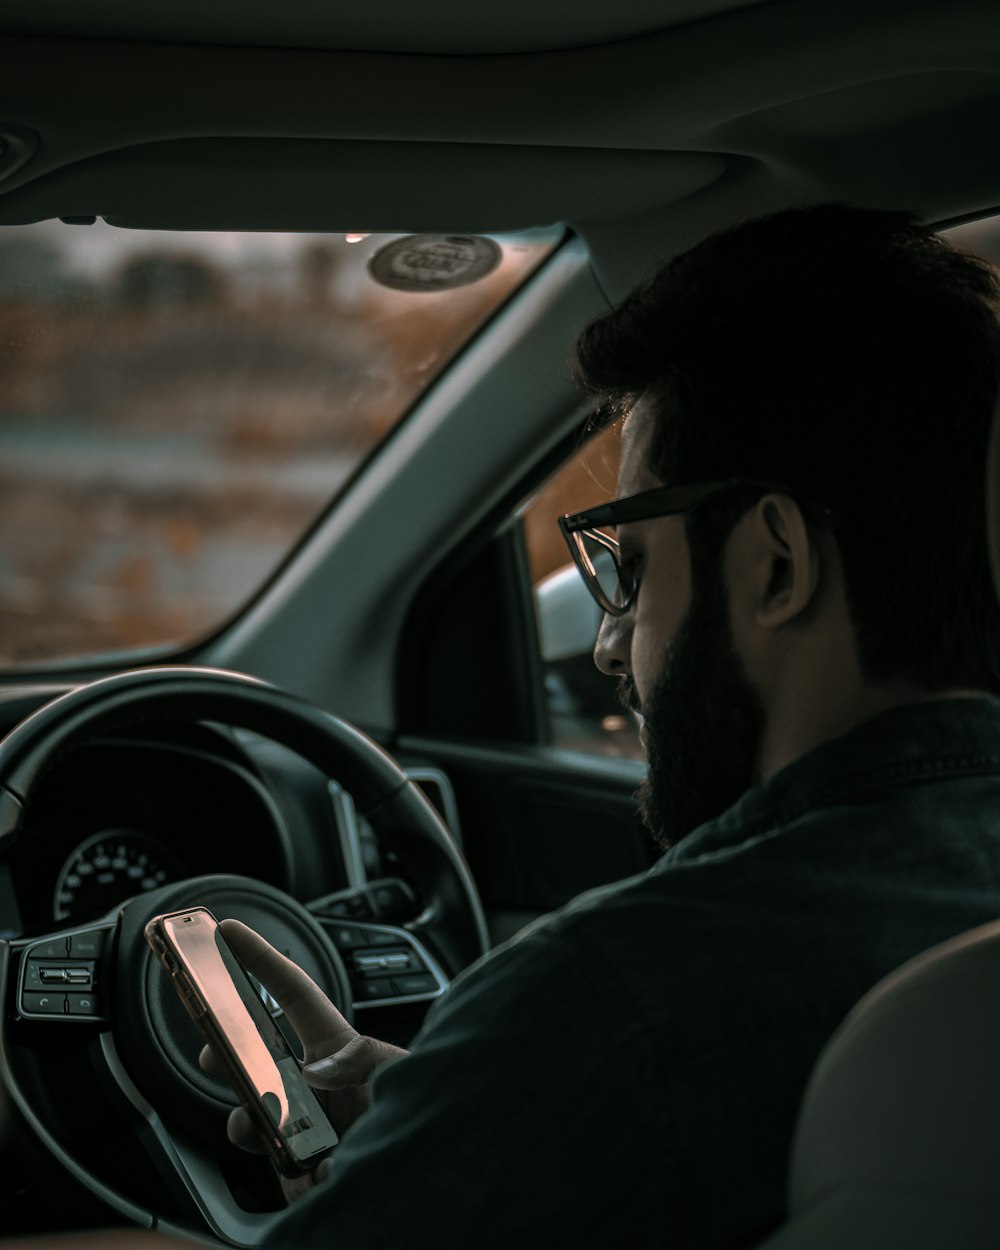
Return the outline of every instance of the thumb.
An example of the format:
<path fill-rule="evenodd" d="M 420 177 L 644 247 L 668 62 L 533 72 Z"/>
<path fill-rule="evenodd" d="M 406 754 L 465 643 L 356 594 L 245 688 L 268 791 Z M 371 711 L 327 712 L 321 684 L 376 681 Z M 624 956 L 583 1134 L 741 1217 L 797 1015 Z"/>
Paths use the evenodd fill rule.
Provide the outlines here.
<path fill-rule="evenodd" d="M 309 1084 L 316 1088 L 331 1090 L 342 1090 L 367 1084 L 375 1070 L 384 1063 L 408 1055 L 406 1051 L 376 1039 L 360 1035 L 355 1037 L 335 1054 L 304 1066 L 303 1073 Z"/>
<path fill-rule="evenodd" d="M 224 919 L 220 925 L 222 932 L 245 966 L 277 999 L 308 1054 L 335 1052 L 357 1034 L 328 997 L 302 969 L 268 943 L 261 935 L 235 919 Z"/>

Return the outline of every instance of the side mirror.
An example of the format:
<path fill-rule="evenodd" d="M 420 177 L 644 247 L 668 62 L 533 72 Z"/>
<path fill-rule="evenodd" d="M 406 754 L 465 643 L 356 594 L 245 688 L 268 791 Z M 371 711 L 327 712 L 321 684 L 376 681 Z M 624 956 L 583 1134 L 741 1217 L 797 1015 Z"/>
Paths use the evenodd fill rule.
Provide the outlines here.
<path fill-rule="evenodd" d="M 603 614 L 586 587 L 577 569 L 571 563 L 541 580 L 535 588 L 535 603 L 541 655 L 545 668 L 545 690 L 553 743 L 558 746 L 607 756 L 643 760 L 645 756 L 639 737 L 637 715 L 624 713 L 617 697 L 617 684 L 599 671 L 594 663 L 593 651 Z"/>
<path fill-rule="evenodd" d="M 549 664 L 589 654 L 593 651 L 603 613 L 587 589 L 576 567 L 570 564 L 543 578 L 535 587 L 535 603 L 542 661 Z"/>

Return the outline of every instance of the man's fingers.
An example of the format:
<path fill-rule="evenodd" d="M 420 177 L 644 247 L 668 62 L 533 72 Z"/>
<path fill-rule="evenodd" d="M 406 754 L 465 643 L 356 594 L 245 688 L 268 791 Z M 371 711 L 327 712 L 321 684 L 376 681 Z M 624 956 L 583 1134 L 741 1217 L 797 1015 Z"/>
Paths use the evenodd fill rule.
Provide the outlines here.
<path fill-rule="evenodd" d="M 323 1159 L 315 1170 L 296 1178 L 282 1177 L 281 1182 L 287 1202 L 293 1202 L 303 1196 L 328 1178 L 330 1169 L 329 1159 Z"/>
<path fill-rule="evenodd" d="M 220 926 L 224 935 L 249 971 L 262 982 L 281 1005 L 293 1027 L 307 1049 L 331 1052 L 338 1050 L 357 1034 L 325 994 L 303 970 L 279 952 L 257 933 L 237 920 L 225 919 Z"/>
<path fill-rule="evenodd" d="M 257 1154 L 265 1154 L 266 1150 L 254 1125 L 247 1111 L 241 1106 L 234 1109 L 230 1114 L 227 1121 L 227 1136 L 233 1144 L 249 1152 Z"/>
<path fill-rule="evenodd" d="M 221 1076 L 226 1075 L 224 1069 L 210 1046 L 204 1045 L 199 1053 L 198 1059 L 199 1067 L 205 1072 Z"/>
<path fill-rule="evenodd" d="M 302 1072 L 312 1087 L 330 1090 L 341 1090 L 366 1085 L 375 1069 L 384 1063 L 405 1056 L 408 1052 L 373 1038 L 357 1035 L 335 1054 L 306 1065 Z"/>
<path fill-rule="evenodd" d="M 229 1115 L 227 1122 L 227 1136 L 233 1144 L 251 1153 L 260 1154 L 267 1153 L 258 1133 L 246 1109 L 239 1105 Z M 206 1045 L 199 1053 L 198 1062 L 202 1070 L 216 1075 L 228 1076 L 211 1047 Z"/>
<path fill-rule="evenodd" d="M 308 1083 L 319 1089 L 345 1092 L 344 1106 L 340 1106 L 339 1132 L 355 1120 L 367 1104 L 367 1083 L 378 1066 L 407 1054 L 403 1050 L 375 1039 L 359 1036 L 322 991 L 305 972 L 240 921 L 229 919 L 221 921 L 222 932 L 251 974 L 261 981 L 279 1002 L 304 1045 L 306 1064 L 304 1071 Z M 227 1132 L 232 1143 L 260 1154 L 264 1149 L 249 1114 L 240 1107 L 230 1114 Z M 206 1047 L 198 1060 L 206 1071 L 218 1071 L 222 1066 Z"/>

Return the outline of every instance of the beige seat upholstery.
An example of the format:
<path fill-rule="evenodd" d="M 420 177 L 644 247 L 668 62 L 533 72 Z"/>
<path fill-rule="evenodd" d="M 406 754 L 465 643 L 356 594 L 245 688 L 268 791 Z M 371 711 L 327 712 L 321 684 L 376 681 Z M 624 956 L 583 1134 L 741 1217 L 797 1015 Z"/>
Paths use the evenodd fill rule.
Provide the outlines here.
<path fill-rule="evenodd" d="M 793 1144 L 787 1224 L 756 1250 L 1000 1250 L 1000 919 L 928 951 L 878 984 L 853 1010 L 821 1055 L 807 1088 Z M 988 538 L 994 586 L 1000 598 L 1000 400 L 995 410 L 986 468 Z"/>
<path fill-rule="evenodd" d="M 758 1250 L 996 1250 L 1000 1245 L 1000 920 L 964 934 L 916 958 L 875 987 L 853 1010 L 820 1057 L 806 1092 L 794 1143 L 790 1180 L 790 1207 L 787 1225 L 760 1246 Z"/>

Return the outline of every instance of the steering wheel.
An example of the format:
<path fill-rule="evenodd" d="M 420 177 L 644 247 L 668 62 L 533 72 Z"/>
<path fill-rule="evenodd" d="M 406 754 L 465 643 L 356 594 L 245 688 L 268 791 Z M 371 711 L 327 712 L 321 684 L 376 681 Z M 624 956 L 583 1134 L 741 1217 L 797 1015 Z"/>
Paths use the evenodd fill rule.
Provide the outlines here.
<path fill-rule="evenodd" d="M 410 985 L 443 992 L 448 978 L 489 949 L 485 918 L 470 872 L 439 814 L 391 757 L 361 731 L 311 704 L 247 675 L 192 666 L 136 669 L 80 687 L 47 704 L 23 721 L 0 744 L 0 853 L 18 834 L 35 792 L 50 769 L 71 750 L 94 737 L 166 720 L 213 721 L 256 732 L 298 753 L 346 789 L 385 845 L 400 855 L 426 904 L 420 916 L 400 927 L 353 919 L 325 918 L 268 883 L 231 875 L 194 878 L 137 895 L 91 924 L 0 945 L 0 1073 L 22 1115 L 54 1157 L 89 1190 L 136 1223 L 188 1235 L 200 1216 L 212 1234 L 231 1245 L 254 1246 L 281 1213 L 247 1209 L 247 1169 L 263 1166 L 256 1155 L 238 1159 L 225 1142 L 225 1116 L 237 1100 L 224 1080 L 197 1067 L 201 1040 L 142 933 L 147 920 L 159 913 L 198 905 L 249 924 L 308 972 L 350 1019 L 362 947 L 371 966 L 406 967 Z M 170 1200 L 131 1195 L 106 1154 L 131 1139 L 105 1123 L 96 1135 L 104 1154 L 98 1163 L 81 1161 L 60 1125 L 58 1068 L 69 1049 L 79 1057 L 82 1041 L 106 1114 L 109 1102 L 143 1142 Z M 351 964 L 351 976 L 330 931 L 337 934 Z M 273 1178 L 257 1176 L 266 1189 Z"/>

